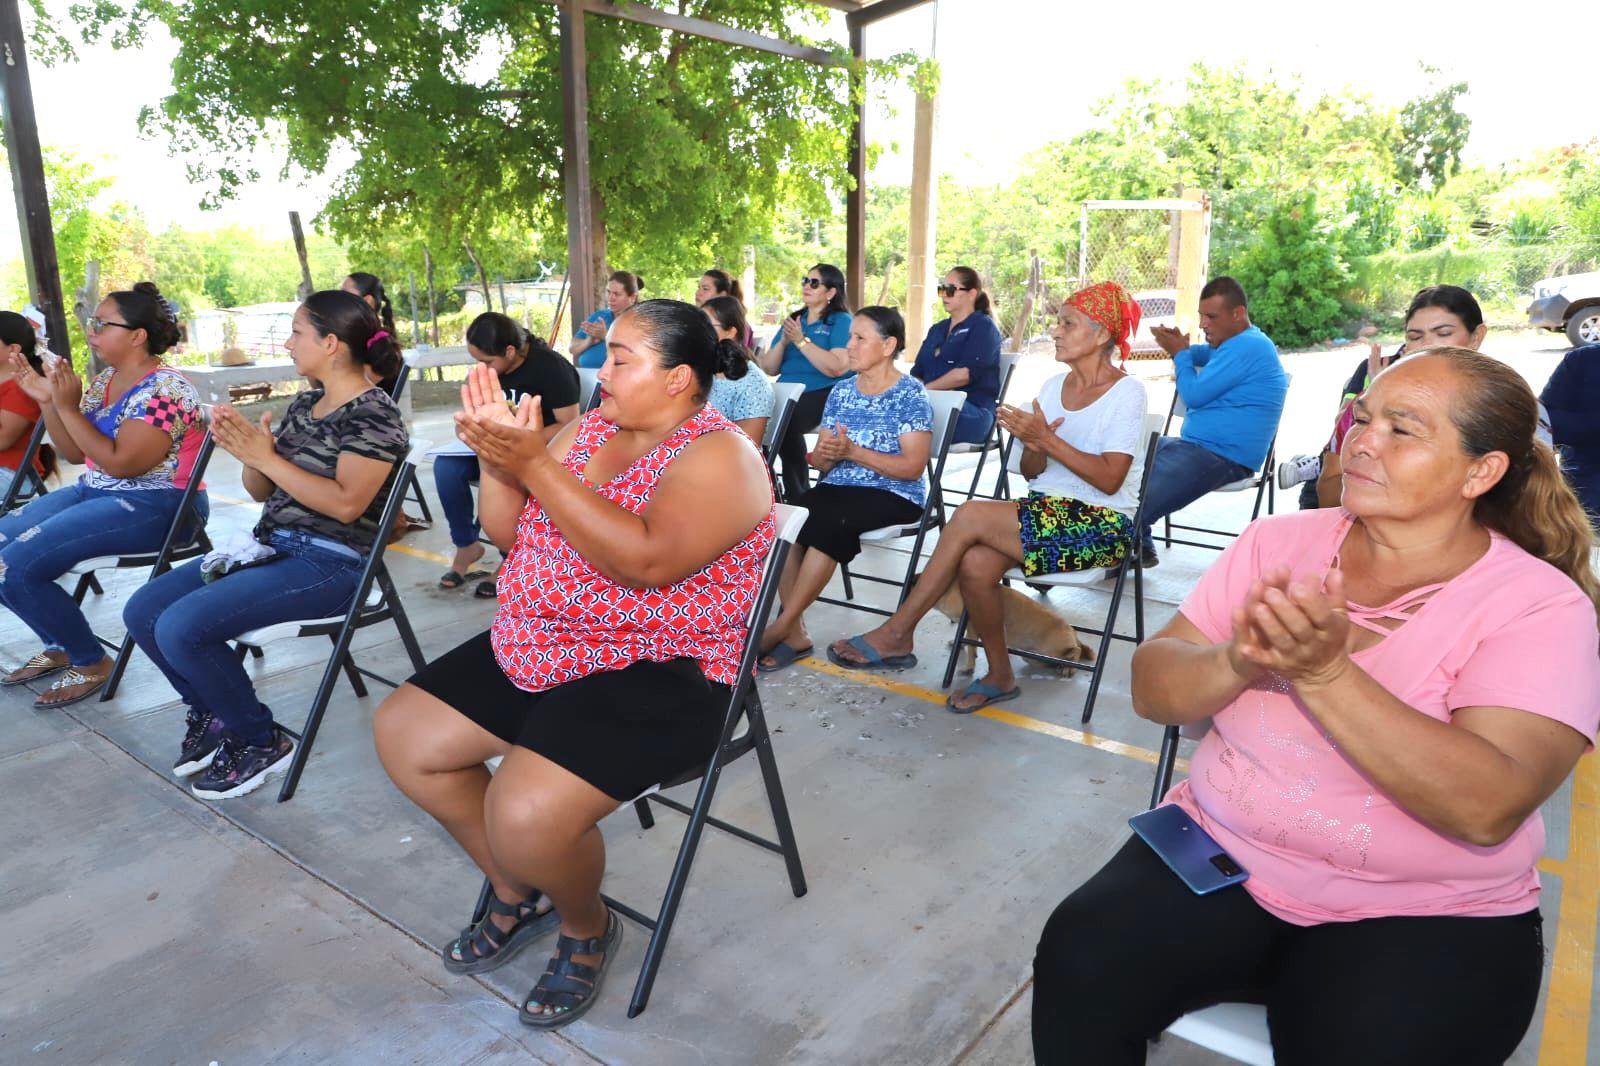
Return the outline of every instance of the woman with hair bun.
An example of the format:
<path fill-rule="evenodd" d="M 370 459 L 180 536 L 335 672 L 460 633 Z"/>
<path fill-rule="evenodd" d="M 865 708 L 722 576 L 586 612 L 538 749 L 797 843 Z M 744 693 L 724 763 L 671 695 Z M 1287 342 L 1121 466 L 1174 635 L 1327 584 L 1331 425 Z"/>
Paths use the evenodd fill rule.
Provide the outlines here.
<path fill-rule="evenodd" d="M 100 690 L 113 665 L 76 602 L 55 582 L 79 561 L 100 556 L 157 553 L 171 526 L 198 455 L 203 432 L 200 399 L 187 379 L 160 359 L 179 339 L 179 328 L 155 284 L 140 282 L 130 290 L 113 292 L 102 300 L 85 324 L 89 347 L 107 366 L 86 388 L 67 360 L 58 360 L 42 374 L 20 351 L 9 356 L 15 382 L 42 410 L 49 436 L 62 458 L 89 467 L 76 484 L 59 489 L 0 519 L 0 603 L 17 615 L 43 643 L 43 650 L 0 679 L 0 684 L 18 684 L 61 673 L 50 689 L 35 700 L 35 706 L 52 707 L 78 702 Z M 208 500 L 202 491 L 194 497 L 200 524 L 209 515 Z"/>
<path fill-rule="evenodd" d="M 474 319 L 465 333 L 468 352 L 477 363 L 494 369 L 506 402 L 514 408 L 524 396 L 538 398 L 547 438 L 579 415 L 579 378 L 572 364 L 505 314 L 488 311 Z M 480 481 L 480 463 L 472 453 L 435 455 L 433 467 L 436 489 L 449 527 L 454 554 L 449 570 L 439 581 L 440 588 L 448 590 L 462 587 L 485 552 L 475 514 L 471 485 Z M 480 598 L 493 598 L 495 591 L 493 580 L 483 580 L 474 591 Z"/>
<path fill-rule="evenodd" d="M 1000 386 L 999 364 L 1002 336 L 992 317 L 990 300 L 976 271 L 966 266 L 956 266 L 948 272 L 938 290 L 948 317 L 932 327 L 923 342 L 911 372 L 929 391 L 956 390 L 967 396 L 958 416 L 953 442 L 983 444 L 994 424 Z"/>
<path fill-rule="evenodd" d="M 615 960 L 622 925 L 600 895 L 606 852 L 597 822 L 647 788 L 708 759 L 718 743 L 731 685 L 736 684 L 748 617 L 775 534 L 767 470 L 751 441 L 705 401 L 723 353 L 702 309 L 679 301 L 650 300 L 619 314 L 611 330 L 600 406 L 547 440 L 538 406 L 525 396 L 514 412 L 506 405 L 492 367 L 471 367 L 456 427 L 484 465 L 480 504 L 485 531 L 508 556 L 493 626 L 428 665 L 382 703 L 373 719 L 377 750 L 393 782 L 452 835 L 493 886 L 486 914 L 444 948 L 442 963 L 451 973 L 481 973 L 500 966 L 559 926 L 551 962 L 521 1005 L 520 1022 L 546 1030 L 569 1024 L 592 1007 L 606 970 Z M 496 756 L 503 760 L 492 776 L 483 764 Z"/>
<path fill-rule="evenodd" d="M 774 394 L 770 380 L 754 363 L 748 349 L 738 338 L 749 333 L 742 306 L 736 298 L 729 296 L 714 296 L 701 304 L 723 346 L 719 350 L 719 368 L 707 402 L 736 424 L 759 445 L 763 440 L 774 402 Z"/>
<path fill-rule="evenodd" d="M 243 485 L 254 499 L 265 502 L 252 545 L 223 561 L 208 555 L 155 578 L 132 595 L 123 610 L 128 632 L 179 693 L 187 708 L 187 729 L 172 771 L 179 778 L 193 777 L 192 792 L 205 800 L 244 796 L 287 767 L 294 744 L 259 698 L 228 641 L 249 630 L 294 619 L 337 615 L 346 610 L 373 542 L 398 461 L 407 453 L 408 438 L 399 410 L 385 390 L 370 383 L 366 372 L 394 355 L 394 341 L 365 302 L 341 290 L 313 293 L 296 313 L 285 345 L 300 375 L 319 383 L 295 396 L 275 433 L 268 412 L 256 424 L 226 403 L 214 408 L 213 433 L 218 445 L 243 463 Z"/>
<path fill-rule="evenodd" d="M 575 335 L 570 350 L 579 368 L 598 369 L 605 363 L 607 334 L 616 317 L 636 304 L 645 286 L 644 280 L 637 274 L 619 270 L 610 275 L 604 293 L 607 306 L 593 312 L 584 322 Z"/>

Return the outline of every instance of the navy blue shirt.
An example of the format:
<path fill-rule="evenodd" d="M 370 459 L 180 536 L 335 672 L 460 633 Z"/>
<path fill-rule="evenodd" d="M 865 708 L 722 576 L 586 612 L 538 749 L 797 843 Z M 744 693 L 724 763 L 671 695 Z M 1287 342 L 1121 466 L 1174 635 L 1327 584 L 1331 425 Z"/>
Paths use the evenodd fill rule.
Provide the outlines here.
<path fill-rule="evenodd" d="M 1590 345 L 1570 350 L 1553 372 L 1540 396 L 1549 416 L 1552 437 L 1562 457 L 1564 472 L 1594 523 L 1600 523 L 1600 458 L 1600 345 Z"/>
<path fill-rule="evenodd" d="M 974 312 L 952 330 L 951 319 L 943 320 L 932 327 L 924 340 L 911 372 L 913 376 L 924 382 L 932 382 L 961 366 L 969 370 L 970 380 L 964 389 L 967 405 L 994 412 L 1000 388 L 999 358 L 1002 340 L 1000 332 L 990 315 Z"/>

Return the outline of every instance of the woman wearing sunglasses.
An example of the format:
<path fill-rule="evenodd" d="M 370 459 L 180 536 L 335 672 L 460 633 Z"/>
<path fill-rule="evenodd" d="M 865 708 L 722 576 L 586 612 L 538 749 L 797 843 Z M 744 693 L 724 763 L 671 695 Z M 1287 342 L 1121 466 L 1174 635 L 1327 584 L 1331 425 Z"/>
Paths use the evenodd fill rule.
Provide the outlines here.
<path fill-rule="evenodd" d="M 931 391 L 955 390 L 964 392 L 967 397 L 959 414 L 953 442 L 983 444 L 993 426 L 1000 387 L 999 360 L 1002 336 L 992 317 L 990 301 L 977 272 L 966 266 L 955 266 L 937 288 L 948 318 L 934 325 L 925 338 L 911 373 Z"/>
<path fill-rule="evenodd" d="M 131 290 L 110 293 L 86 322 L 89 346 L 108 367 L 85 388 L 67 361 L 58 361 L 43 375 L 17 353 L 10 358 L 16 382 L 42 409 L 49 436 L 62 458 L 89 467 L 77 483 L 52 492 L 0 520 L 0 602 L 23 621 L 45 647 L 0 682 L 11 686 L 58 673 L 62 675 L 34 704 L 53 708 L 88 698 L 107 681 L 112 664 L 76 602 L 56 581 L 76 563 L 99 556 L 151 554 L 160 551 L 197 458 L 203 433 L 199 400 L 193 385 L 159 358 L 180 339 L 176 320 L 154 284 L 142 281 Z M 195 496 L 195 520 L 203 524 L 210 510 L 203 491 Z"/>
<path fill-rule="evenodd" d="M 782 483 L 784 499 L 794 500 L 809 487 L 805 434 L 818 428 L 828 396 L 835 383 L 851 376 L 846 348 L 849 342 L 852 317 L 846 305 L 845 277 L 834 264 L 817 264 L 803 277 L 801 291 L 803 306 L 788 317 L 759 362 L 764 372 L 777 374 L 779 382 L 797 382 L 805 387 L 777 453 L 782 458 Z"/>

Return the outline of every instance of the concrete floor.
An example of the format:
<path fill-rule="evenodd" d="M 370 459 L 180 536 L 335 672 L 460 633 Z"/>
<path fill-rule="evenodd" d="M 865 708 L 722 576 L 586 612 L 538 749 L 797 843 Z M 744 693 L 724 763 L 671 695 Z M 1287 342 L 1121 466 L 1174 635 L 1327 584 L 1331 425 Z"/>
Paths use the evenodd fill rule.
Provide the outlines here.
<path fill-rule="evenodd" d="M 779 858 L 713 830 L 706 835 L 648 1011 L 630 1022 L 625 1008 L 648 936 L 630 925 L 601 1001 L 586 1018 L 554 1035 L 523 1030 L 513 1010 L 545 964 L 539 947 L 483 980 L 446 975 L 436 953 L 468 919 L 479 877 L 445 835 L 388 784 L 371 749 L 370 716 L 383 692 L 359 701 L 341 681 L 296 799 L 279 806 L 271 789 L 217 806 L 195 800 L 166 775 L 182 732 L 182 708 L 150 664 L 137 655 L 117 698 L 50 712 L 32 709 L 29 692 L 0 689 L 0 844 L 0 1011 L 0 1063 L 520 1062 L 638 1064 L 1026 1064 L 1032 946 L 1048 912 L 1125 840 L 1127 817 L 1146 805 L 1160 730 L 1133 717 L 1128 701 L 1127 646 L 1114 649 L 1089 736 L 1078 731 L 1086 680 L 1027 670 L 1023 697 L 998 714 L 957 717 L 943 711 L 938 685 L 952 625 L 936 613 L 921 629 L 921 666 L 885 682 L 806 663 L 760 684 L 811 891 L 794 899 Z M 1516 1064 L 1594 1061 L 1593 921 L 1561 907 L 1568 877 L 1591 899 L 1596 869 L 1563 867 L 1569 840 L 1593 847 L 1600 811 L 1585 805 L 1573 827 L 1570 784 L 1550 802 L 1545 909 L 1556 968 Z M 437 525 L 388 555 L 425 652 L 436 655 L 487 624 L 493 606 L 434 588 L 448 539 Z M 669 811 L 647 832 L 625 810 L 606 822 L 609 893 L 653 913 L 681 836 L 682 819 Z M 325 659 L 325 642 L 276 643 L 252 669 L 263 697 L 288 724 L 299 725 Z M 1215 553 L 1177 547 L 1149 577 L 1148 618 L 1162 623 Z M 753 761 L 739 761 L 724 774 L 715 809 L 721 817 L 766 833 L 771 824 Z M 220 453 L 209 476 L 217 527 L 253 523 L 233 461 Z M 405 658 L 388 627 L 374 627 L 356 641 L 363 666 L 404 677 Z M 1294 389 L 1308 426 L 1349 368 L 1341 357 Z M 118 573 L 90 609 L 101 632 L 120 634 L 119 606 L 143 575 Z M 1051 594 L 1056 608 L 1086 623 L 1104 615 L 1107 586 Z M 818 643 L 866 628 L 866 615 L 821 606 L 809 618 Z M 1178 1066 L 1225 1061 L 1172 1037 L 1153 1050 L 1150 1062 Z M 0 622 L 0 664 L 31 654 L 30 637 L 9 616 Z M 1196 516 L 1238 526 L 1249 510 L 1241 497 L 1197 506 Z M 416 435 L 443 439 L 443 415 L 422 412 Z M 886 605 L 894 593 L 879 586 L 860 595 Z M 882 558 L 868 569 L 887 573 L 899 560 Z"/>

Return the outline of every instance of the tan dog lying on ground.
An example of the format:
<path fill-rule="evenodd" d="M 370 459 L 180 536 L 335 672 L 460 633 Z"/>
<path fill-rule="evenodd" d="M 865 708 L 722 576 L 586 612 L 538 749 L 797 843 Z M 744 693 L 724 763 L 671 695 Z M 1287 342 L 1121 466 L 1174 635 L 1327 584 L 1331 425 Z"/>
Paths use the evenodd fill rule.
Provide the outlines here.
<path fill-rule="evenodd" d="M 1033 597 L 1003 585 L 1000 593 L 1007 644 L 1014 649 L 1087 663 L 1094 659 L 1094 651 L 1081 641 L 1073 626 L 1048 606 Z M 940 613 L 957 622 L 964 610 L 964 602 L 958 584 L 953 584 L 934 606 Z M 961 668 L 963 673 L 975 673 L 977 646 L 967 646 Z M 1063 676 L 1070 677 L 1076 673 L 1072 667 L 1060 667 Z"/>

